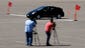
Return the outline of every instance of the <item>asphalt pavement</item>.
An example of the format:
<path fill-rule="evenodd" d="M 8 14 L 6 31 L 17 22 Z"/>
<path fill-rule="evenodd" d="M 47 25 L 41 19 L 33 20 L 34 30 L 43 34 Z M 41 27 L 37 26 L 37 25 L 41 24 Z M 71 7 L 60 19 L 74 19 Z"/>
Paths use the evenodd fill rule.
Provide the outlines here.
<path fill-rule="evenodd" d="M 49 1 L 43 0 L 44 1 L 36 0 L 37 1 L 31 0 L 11 0 L 13 3 L 13 5 L 10 10 L 11 10 L 10 13 L 13 14 L 17 14 L 15 15 L 9 15 L 5 14 L 7 13 L 7 5 L 8 1 L 6 0 L 0 0 L 0 48 L 85 48 L 85 18 L 84 20 L 85 16 L 84 17 L 85 13 L 85 8 L 84 4 L 85 6 L 85 1 L 81 0 L 82 1 L 60 1 L 52 0 L 54 1 L 47 0 Z M 54 36 L 53 32 L 54 33 L 53 31 L 52 34 L 50 42 L 53 46 L 45 46 L 46 39 L 45 30 L 44 32 L 44 27 L 45 23 L 49 21 L 50 20 L 37 20 L 38 23 L 37 26 L 38 37 L 39 37 L 41 45 L 40 43 L 40 46 L 37 42 L 36 46 L 34 41 L 33 44 L 33 45 L 35 45 L 30 47 L 25 45 L 25 36 L 24 27 L 24 23 L 27 18 L 24 16 L 18 16 L 21 15 L 25 15 L 25 14 L 33 9 L 39 7 L 37 6 L 41 6 L 44 5 L 51 5 L 61 7 L 63 8 L 65 12 L 65 16 L 64 18 L 59 20 L 57 19 L 55 19 L 56 25 L 57 23 L 56 29 L 57 37 L 55 38 L 59 38 L 55 40 L 57 41 L 54 41 L 54 39 L 53 34 Z M 78 4 L 82 7 L 80 9 L 77 13 L 77 20 L 79 21 L 74 21 L 73 15 L 74 17 L 75 10 L 74 8 L 76 4 Z M 59 43 L 61 44 L 58 44 L 57 40 L 59 40 Z M 56 43 L 56 44 L 53 43 L 57 42 Z"/>

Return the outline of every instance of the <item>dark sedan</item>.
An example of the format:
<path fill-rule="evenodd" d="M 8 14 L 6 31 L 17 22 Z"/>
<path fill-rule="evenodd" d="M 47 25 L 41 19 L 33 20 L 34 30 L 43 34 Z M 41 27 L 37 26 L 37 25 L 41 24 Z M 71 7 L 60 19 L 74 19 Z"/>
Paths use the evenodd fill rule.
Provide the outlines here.
<path fill-rule="evenodd" d="M 53 18 L 54 18 L 54 17 L 58 19 L 61 19 L 61 17 L 64 17 L 64 12 L 62 8 L 53 6 L 43 6 L 39 7 L 31 11 L 26 14 L 26 17 L 31 18 L 29 17 L 33 17 L 37 19 L 46 18 L 50 18 L 48 17 Z"/>

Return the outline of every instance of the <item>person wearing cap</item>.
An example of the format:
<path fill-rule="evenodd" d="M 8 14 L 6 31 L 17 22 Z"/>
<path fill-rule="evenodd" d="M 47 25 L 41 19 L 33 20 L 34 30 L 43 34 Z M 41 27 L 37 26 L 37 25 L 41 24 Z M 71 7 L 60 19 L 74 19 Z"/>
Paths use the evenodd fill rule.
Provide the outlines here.
<path fill-rule="evenodd" d="M 51 46 L 51 44 L 49 43 L 51 35 L 51 30 L 55 30 L 55 21 L 54 23 L 53 19 L 49 19 L 51 20 L 45 24 L 45 30 L 47 38 L 46 43 L 47 46 Z"/>
<path fill-rule="evenodd" d="M 28 46 L 32 46 L 33 38 L 33 29 L 36 25 L 36 20 L 32 17 L 28 19 L 25 21 L 25 27 L 26 39 L 26 45 Z"/>

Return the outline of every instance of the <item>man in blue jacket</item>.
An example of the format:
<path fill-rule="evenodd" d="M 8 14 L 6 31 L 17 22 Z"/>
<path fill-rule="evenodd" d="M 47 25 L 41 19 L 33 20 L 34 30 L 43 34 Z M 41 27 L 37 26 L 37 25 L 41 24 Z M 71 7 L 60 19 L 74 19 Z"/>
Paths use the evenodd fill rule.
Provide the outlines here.
<path fill-rule="evenodd" d="M 32 46 L 33 34 L 33 29 L 36 25 L 36 22 L 34 18 L 29 18 L 29 19 L 25 21 L 25 27 L 26 39 L 26 45 L 28 46 Z"/>

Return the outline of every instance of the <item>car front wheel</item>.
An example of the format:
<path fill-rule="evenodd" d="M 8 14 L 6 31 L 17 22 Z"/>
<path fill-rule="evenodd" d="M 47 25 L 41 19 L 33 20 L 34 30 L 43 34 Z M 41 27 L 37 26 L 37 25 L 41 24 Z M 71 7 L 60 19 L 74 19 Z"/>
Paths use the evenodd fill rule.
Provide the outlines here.
<path fill-rule="evenodd" d="M 56 19 L 61 19 L 61 15 L 57 15 Z"/>
<path fill-rule="evenodd" d="M 39 14 L 36 18 L 39 19 L 41 18 Z"/>

